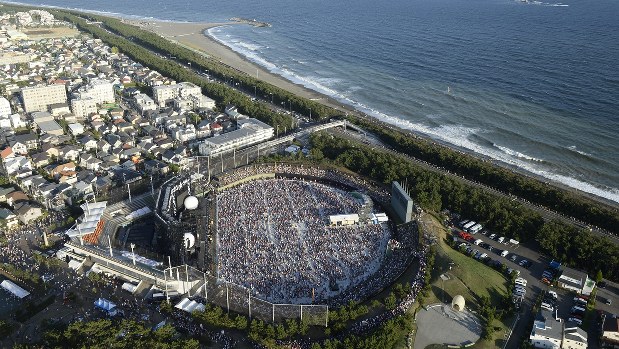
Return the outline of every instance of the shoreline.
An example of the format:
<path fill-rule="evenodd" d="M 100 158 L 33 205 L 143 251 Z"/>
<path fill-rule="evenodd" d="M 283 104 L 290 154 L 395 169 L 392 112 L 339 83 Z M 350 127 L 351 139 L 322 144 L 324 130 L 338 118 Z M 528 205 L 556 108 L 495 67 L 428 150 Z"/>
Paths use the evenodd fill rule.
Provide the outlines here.
<path fill-rule="evenodd" d="M 207 33 L 209 29 L 232 25 L 251 25 L 246 23 L 236 22 L 221 22 L 217 23 L 201 22 L 188 23 L 182 22 L 172 22 L 152 20 L 132 20 L 124 18 L 124 22 L 155 33 L 167 39 L 184 47 L 216 59 L 222 63 L 238 71 L 257 78 L 299 96 L 316 101 L 341 111 L 350 113 L 357 112 L 354 108 L 345 105 L 331 97 L 289 80 L 277 74 L 271 72 L 218 41 Z"/>
<path fill-rule="evenodd" d="M 206 22 L 177 22 L 146 19 L 139 20 L 120 18 L 125 22 L 153 32 L 181 46 L 211 57 L 216 58 L 222 63 L 238 71 L 257 78 L 302 97 L 316 101 L 343 112 L 353 114 L 370 122 L 379 123 L 387 127 L 396 128 L 414 137 L 421 138 L 459 152 L 481 159 L 525 176 L 590 199 L 615 209 L 619 208 L 619 202 L 591 193 L 555 180 L 531 172 L 512 164 L 506 163 L 488 156 L 449 143 L 409 129 L 402 128 L 364 113 L 329 96 L 289 80 L 280 75 L 271 72 L 217 40 L 208 34 L 208 30 L 213 28 L 231 25 L 250 25 L 242 22 L 222 22 L 218 23 Z"/>

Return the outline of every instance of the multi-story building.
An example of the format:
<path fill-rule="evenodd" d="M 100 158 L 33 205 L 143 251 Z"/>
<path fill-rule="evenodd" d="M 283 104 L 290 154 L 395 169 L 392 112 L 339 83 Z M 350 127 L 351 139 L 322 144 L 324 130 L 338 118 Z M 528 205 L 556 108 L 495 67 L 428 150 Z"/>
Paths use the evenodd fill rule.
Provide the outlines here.
<path fill-rule="evenodd" d="M 99 79 L 92 79 L 88 84 L 81 87 L 77 90 L 77 94 L 79 94 L 80 98 L 83 99 L 92 98 L 97 104 L 110 103 L 114 102 L 115 99 L 114 96 L 113 84 L 107 81 Z"/>
<path fill-rule="evenodd" d="M 49 105 L 57 103 L 67 103 L 67 97 L 65 85 L 53 84 L 51 85 L 45 85 L 29 87 L 25 87 L 20 90 L 22 101 L 24 105 L 24 109 L 26 112 L 47 111 Z"/>
<path fill-rule="evenodd" d="M 0 117 L 5 116 L 9 117 L 7 116 L 11 115 L 11 108 L 10 103 L 6 98 L 2 97 L 0 97 Z"/>
<path fill-rule="evenodd" d="M 561 322 L 556 319 L 550 311 L 546 310 L 541 310 L 535 317 L 533 328 L 530 337 L 530 342 L 535 348 L 554 349 L 560 349 L 561 347 L 563 335 L 563 327 Z"/>
<path fill-rule="evenodd" d="M 73 99 L 71 102 L 71 108 L 73 113 L 78 120 L 83 120 L 88 116 L 92 114 L 97 113 L 98 109 L 97 107 L 97 103 L 95 99 L 89 97 L 85 98 L 81 98 L 77 99 Z"/>
<path fill-rule="evenodd" d="M 587 349 L 588 345 L 587 332 L 576 326 L 567 327 L 567 324 L 564 330 L 562 349 Z"/>
<path fill-rule="evenodd" d="M 201 88 L 198 86 L 190 82 L 182 82 L 177 84 L 171 85 L 164 85 L 153 87 L 153 96 L 155 100 L 161 107 L 165 106 L 167 102 L 177 98 L 188 99 L 192 96 L 201 96 Z"/>
<path fill-rule="evenodd" d="M 237 124 L 238 129 L 224 134 L 206 139 L 199 145 L 199 150 L 202 155 L 211 156 L 252 145 L 272 138 L 274 134 L 274 128 L 256 119 L 250 118 L 249 119 L 239 120 Z"/>

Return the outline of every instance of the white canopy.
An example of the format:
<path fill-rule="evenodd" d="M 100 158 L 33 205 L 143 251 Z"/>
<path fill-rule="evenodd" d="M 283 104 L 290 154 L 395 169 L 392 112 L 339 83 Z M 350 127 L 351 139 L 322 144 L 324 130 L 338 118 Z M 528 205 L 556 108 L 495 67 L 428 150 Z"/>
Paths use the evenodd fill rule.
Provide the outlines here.
<path fill-rule="evenodd" d="M 112 315 L 116 314 L 116 304 L 108 300 L 103 298 L 98 298 L 94 303 L 95 306 L 105 311 L 109 314 Z"/>
<path fill-rule="evenodd" d="M 21 299 L 29 295 L 30 293 L 19 286 L 13 282 L 9 280 L 4 280 L 0 285 L 0 286 L 14 295 Z"/>
<path fill-rule="evenodd" d="M 76 270 L 80 268 L 82 264 L 82 263 L 73 259 L 71 259 L 68 264 L 69 268 L 73 269 L 71 270 Z"/>
<path fill-rule="evenodd" d="M 185 297 L 176 305 L 175 304 L 175 308 L 180 309 L 189 313 L 191 313 L 195 311 L 204 311 L 205 307 L 205 305 L 201 303 L 191 300 L 190 299 Z"/>
<path fill-rule="evenodd" d="M 81 236 L 93 233 L 96 229 L 101 217 L 103 214 L 106 207 L 107 201 L 101 201 L 103 202 L 91 203 L 86 202 L 80 206 L 84 212 L 84 216 L 81 222 L 74 228 L 69 230 L 65 233 L 71 237 Z"/>
<path fill-rule="evenodd" d="M 134 293 L 137 288 L 137 286 L 131 283 L 126 282 L 122 284 L 122 289 L 127 291 L 131 293 Z"/>

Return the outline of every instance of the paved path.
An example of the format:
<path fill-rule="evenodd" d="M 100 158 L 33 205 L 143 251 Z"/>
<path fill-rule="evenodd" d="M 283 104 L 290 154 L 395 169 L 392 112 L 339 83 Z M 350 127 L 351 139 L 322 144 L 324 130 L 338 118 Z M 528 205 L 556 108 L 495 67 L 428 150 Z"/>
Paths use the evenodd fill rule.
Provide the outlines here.
<path fill-rule="evenodd" d="M 414 348 L 419 349 L 423 349 L 432 344 L 446 344 L 461 345 L 478 342 L 482 331 L 481 325 L 476 315 L 466 310 L 462 312 L 452 311 L 451 306 L 440 303 L 427 306 L 427 310 L 420 309 L 416 316 L 416 321 L 418 326 L 415 338 Z"/>

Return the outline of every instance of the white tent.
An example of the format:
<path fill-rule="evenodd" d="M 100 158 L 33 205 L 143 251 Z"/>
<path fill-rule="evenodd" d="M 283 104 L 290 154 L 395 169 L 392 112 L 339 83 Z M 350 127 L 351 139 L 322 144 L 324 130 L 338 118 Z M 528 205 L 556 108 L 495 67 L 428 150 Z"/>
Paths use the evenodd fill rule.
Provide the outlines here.
<path fill-rule="evenodd" d="M 73 259 L 71 259 L 68 264 L 69 268 L 73 269 L 71 270 L 76 270 L 80 268 L 82 266 L 82 262 L 77 261 Z"/>
<path fill-rule="evenodd" d="M 175 308 L 191 313 L 195 311 L 204 311 L 205 307 L 205 305 L 201 303 L 191 300 L 190 299 L 185 297 L 176 305 L 175 304 Z"/>
<path fill-rule="evenodd" d="M 126 282 L 122 284 L 122 289 L 127 291 L 131 293 L 134 293 L 137 288 L 137 286 L 131 283 Z"/>
<path fill-rule="evenodd" d="M 105 311 L 110 315 L 113 316 L 117 314 L 116 304 L 108 300 L 103 298 L 98 298 L 94 303 L 95 306 Z"/>
<path fill-rule="evenodd" d="M 29 295 L 30 293 L 11 281 L 9 280 L 4 280 L 0 285 L 3 288 L 14 295 L 21 299 Z"/>

